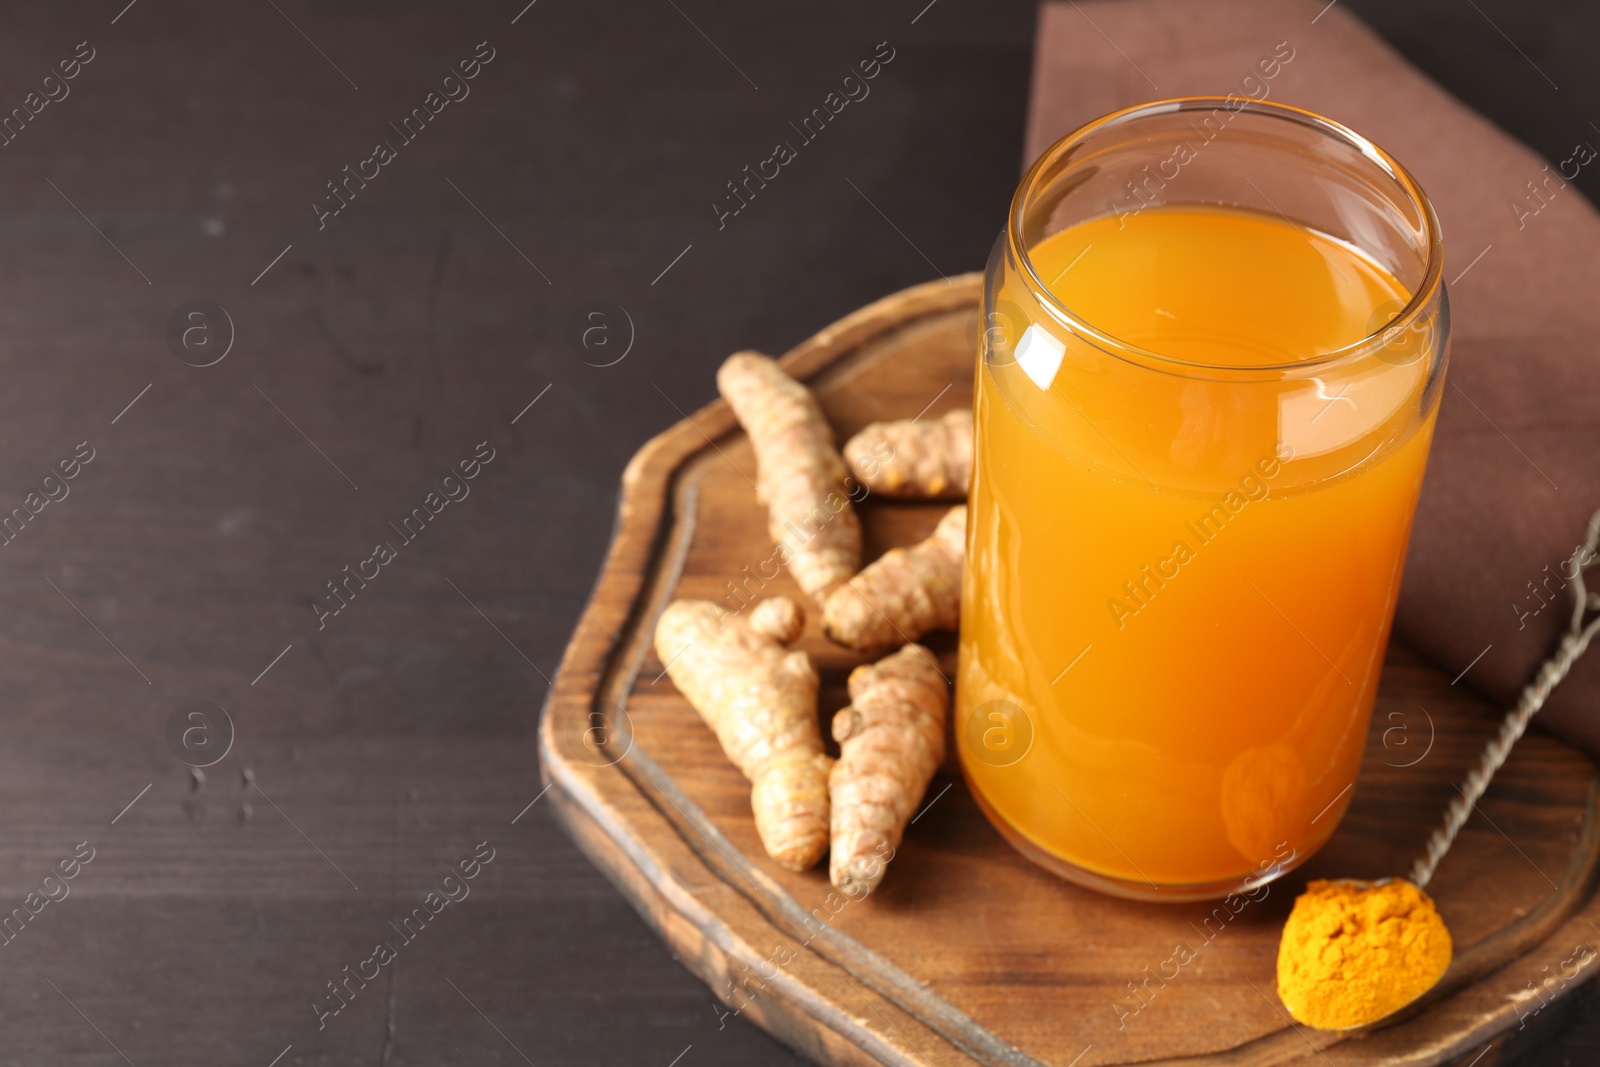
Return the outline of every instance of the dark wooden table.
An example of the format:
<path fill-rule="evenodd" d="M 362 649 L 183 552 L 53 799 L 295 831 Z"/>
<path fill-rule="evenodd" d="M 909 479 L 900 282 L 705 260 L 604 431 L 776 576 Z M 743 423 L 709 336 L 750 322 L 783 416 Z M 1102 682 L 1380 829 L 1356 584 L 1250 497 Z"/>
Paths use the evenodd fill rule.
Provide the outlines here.
<path fill-rule="evenodd" d="M 0 396 L 0 656 L 0 918 L 0 1041 L 3 1064 L 779 1064 L 796 1057 L 717 1007 L 557 830 L 540 803 L 533 734 L 547 682 L 601 560 L 622 465 L 642 441 L 711 397 L 716 362 L 741 345 L 780 351 L 853 307 L 912 282 L 981 265 L 1018 174 L 1033 12 L 1029 3 L 738 4 L 693 0 L 611 5 L 554 0 L 437 4 L 109 0 L 77 5 L 0 4 L 0 116 L 22 108 L 0 135 L 0 330 L 7 387 Z M 1393 11 L 1374 0 L 1346 0 L 1446 86 L 1555 160 L 1586 134 L 1600 87 L 1590 56 L 1600 14 L 1576 3 L 1428 2 Z M 896 58 L 836 122 L 737 215 L 717 220 L 726 189 L 885 39 Z M 1600 1024 L 1583 1023 L 1530 1064 L 1589 1062 L 1600 1049 Z"/>

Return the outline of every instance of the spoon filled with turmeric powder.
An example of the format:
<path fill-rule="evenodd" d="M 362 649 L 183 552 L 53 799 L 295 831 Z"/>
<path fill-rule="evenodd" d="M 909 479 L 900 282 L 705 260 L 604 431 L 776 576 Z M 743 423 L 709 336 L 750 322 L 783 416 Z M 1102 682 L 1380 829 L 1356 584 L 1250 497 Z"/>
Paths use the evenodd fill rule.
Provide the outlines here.
<path fill-rule="evenodd" d="M 1432 833 L 1425 854 L 1418 858 L 1405 879 L 1312 881 L 1296 901 L 1283 931 L 1277 963 L 1278 994 L 1294 1020 L 1323 1031 L 1353 1029 L 1375 1023 L 1418 999 L 1437 983 L 1449 966 L 1453 951 L 1451 936 L 1425 888 L 1491 780 L 1527 726 L 1600 629 L 1600 594 L 1586 591 L 1584 572 L 1600 552 L 1600 511 L 1589 521 L 1586 545 L 1575 558 L 1574 605 L 1568 630 L 1507 714 L 1496 737 L 1487 744 L 1479 762 L 1448 807 L 1443 824 Z"/>

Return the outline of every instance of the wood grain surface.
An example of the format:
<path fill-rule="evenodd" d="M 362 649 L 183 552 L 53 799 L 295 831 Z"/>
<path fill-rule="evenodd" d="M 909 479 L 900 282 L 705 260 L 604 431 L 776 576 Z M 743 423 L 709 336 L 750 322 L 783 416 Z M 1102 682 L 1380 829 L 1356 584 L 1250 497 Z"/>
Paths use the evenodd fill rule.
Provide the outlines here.
<path fill-rule="evenodd" d="M 1439 987 L 1400 1017 L 1357 1036 L 1321 1034 L 1288 1024 L 1273 987 L 1278 932 L 1297 889 L 1312 877 L 1378 878 L 1405 870 L 1493 731 L 1499 715 L 1398 649 L 1390 656 L 1353 805 L 1336 835 L 1316 857 L 1236 915 L 1207 904 L 1153 905 L 1116 900 L 1061 882 L 1027 863 L 984 821 L 951 758 L 877 894 L 856 903 L 832 893 L 822 869 L 795 875 L 764 857 L 749 810 L 749 789 L 650 651 L 654 620 L 672 597 L 741 602 L 778 593 L 804 600 L 787 575 L 759 565 L 772 551 L 754 489 L 753 453 L 720 401 L 650 443 L 628 468 L 617 541 L 556 681 L 541 737 L 546 770 L 561 812 L 582 845 L 726 1004 L 823 1063 L 1003 1065 L 1171 1063 L 1249 1065 L 1336 1063 L 1428 1065 L 1449 1063 L 1560 1015 L 1559 1006 L 1600 972 L 1600 905 L 1591 898 L 1600 861 L 1600 779 L 1587 756 L 1542 735 L 1525 740 L 1430 886 L 1456 938 L 1457 958 Z M 920 285 L 870 306 L 819 333 L 786 356 L 791 370 L 811 383 L 838 432 L 846 436 L 872 420 L 934 414 L 969 403 L 979 275 Z M 945 506 L 868 501 L 861 508 L 870 556 L 926 536 Z M 844 679 L 861 658 L 823 639 L 813 617 L 800 643 L 822 675 L 822 721 L 847 702 Z M 1150 976 L 1184 942 L 1200 959 L 1169 981 Z M 951 636 L 931 644 L 954 673 Z"/>
<path fill-rule="evenodd" d="M 716 364 L 740 346 L 783 351 L 851 310 L 912 283 L 982 265 L 1019 175 L 1035 11 L 1028 0 L 574 2 L 395 0 L 104 0 L 60 5 L 0 0 L 0 114 L 8 114 L 86 40 L 96 56 L 0 155 L 0 498 L 8 512 L 83 440 L 97 456 L 0 556 L 0 916 L 23 902 L 80 841 L 96 858 L 0 952 L 0 1065 L 26 1067 L 374 1065 L 788 1067 L 802 1058 L 722 1006 L 570 842 L 539 795 L 536 716 L 607 551 L 620 475 L 637 448 L 713 396 Z M 1600 12 L 1572 1 L 1343 0 L 1453 92 L 1558 162 L 1600 110 L 1600 68 L 1589 60 Z M 898 58 L 762 198 L 719 230 L 711 200 L 883 39 Z M 484 439 L 500 451 L 481 477 L 322 631 L 309 604 Z M 452 904 L 324 1029 L 312 1005 L 482 839 L 499 850 L 461 905 Z M 484 40 L 497 58 L 322 230 L 310 204 Z M 200 780 L 167 746 L 168 719 L 196 698 L 228 709 L 236 743 Z M 170 313 L 194 298 L 223 306 L 238 335 L 226 359 L 202 369 L 175 359 L 165 335 Z M 568 321 L 603 300 L 626 310 L 638 340 L 620 363 L 573 342 Z M 1600 1056 L 1600 1018 L 1528 1058 L 1543 1067 Z M 1600 170 L 1585 167 L 1572 191 L 1595 195 Z"/>

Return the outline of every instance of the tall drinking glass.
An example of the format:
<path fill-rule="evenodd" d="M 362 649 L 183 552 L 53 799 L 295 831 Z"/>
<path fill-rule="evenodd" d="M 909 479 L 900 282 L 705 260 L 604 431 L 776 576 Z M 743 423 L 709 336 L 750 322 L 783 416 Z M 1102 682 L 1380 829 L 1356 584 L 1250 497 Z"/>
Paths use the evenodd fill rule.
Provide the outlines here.
<path fill-rule="evenodd" d="M 1050 148 L 1025 175 L 988 267 L 975 391 L 976 445 L 970 499 L 957 702 L 957 742 L 966 776 L 986 814 L 1021 851 L 1066 878 L 1120 895 L 1183 901 L 1247 890 L 1299 864 L 1330 837 L 1350 800 L 1382 664 L 1447 361 L 1448 319 L 1438 219 L 1420 187 L 1396 160 L 1354 131 L 1303 109 L 1236 98 L 1168 100 L 1121 111 L 1089 124 Z"/>

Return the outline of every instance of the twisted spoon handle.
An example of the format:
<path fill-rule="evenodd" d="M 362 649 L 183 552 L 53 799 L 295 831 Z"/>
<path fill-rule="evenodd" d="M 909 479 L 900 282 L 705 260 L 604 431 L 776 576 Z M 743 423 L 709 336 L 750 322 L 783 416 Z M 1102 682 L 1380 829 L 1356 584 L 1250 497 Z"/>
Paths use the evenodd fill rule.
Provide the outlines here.
<path fill-rule="evenodd" d="M 1600 545 L 1600 510 L 1589 520 L 1586 543 L 1573 558 L 1576 566 L 1572 581 L 1574 601 L 1569 628 L 1550 657 L 1538 668 L 1532 681 L 1523 690 L 1515 707 L 1507 713 L 1496 737 L 1487 744 L 1479 762 L 1448 806 L 1443 825 L 1432 832 L 1424 855 L 1415 860 L 1408 879 L 1419 888 L 1425 887 L 1492 779 L 1526 729 L 1533 716 L 1543 707 L 1554 687 L 1562 681 L 1600 629 L 1600 593 L 1588 593 L 1585 581 L 1586 568 L 1596 561 Z"/>

